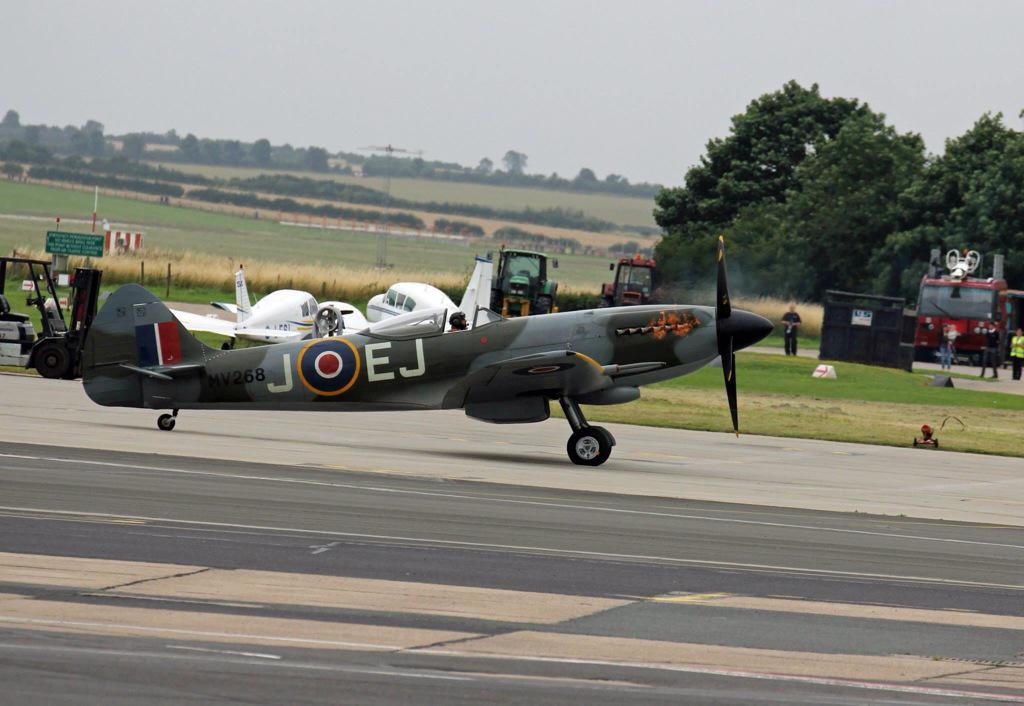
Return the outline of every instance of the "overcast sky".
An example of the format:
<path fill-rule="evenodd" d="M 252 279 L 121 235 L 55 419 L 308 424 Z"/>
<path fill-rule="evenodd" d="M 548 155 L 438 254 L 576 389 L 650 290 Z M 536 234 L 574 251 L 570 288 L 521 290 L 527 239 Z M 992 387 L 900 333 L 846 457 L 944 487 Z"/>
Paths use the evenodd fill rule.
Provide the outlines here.
<path fill-rule="evenodd" d="M 1024 1 L 914 2 L 685 2 L 465 1 L 192 1 L 8 2 L 4 2 L 4 66 L 0 73 L 0 111 L 15 107 L 25 122 L 80 125 L 89 117 L 103 122 L 109 132 L 177 129 L 180 134 L 322 145 L 333 151 L 383 143 L 424 150 L 425 157 L 474 164 L 485 155 L 497 161 L 511 147 L 529 155 L 528 170 L 573 176 L 582 166 L 644 180 L 679 183 L 686 167 L 698 159 L 708 138 L 727 133 L 729 119 L 753 98 L 790 80 L 819 84 L 824 95 L 858 97 L 889 116 L 899 130 L 921 132 L 931 151 L 941 151 L 944 139 L 965 131 L 983 111 L 1003 111 L 1009 124 L 1020 130 L 1024 95 Z"/>

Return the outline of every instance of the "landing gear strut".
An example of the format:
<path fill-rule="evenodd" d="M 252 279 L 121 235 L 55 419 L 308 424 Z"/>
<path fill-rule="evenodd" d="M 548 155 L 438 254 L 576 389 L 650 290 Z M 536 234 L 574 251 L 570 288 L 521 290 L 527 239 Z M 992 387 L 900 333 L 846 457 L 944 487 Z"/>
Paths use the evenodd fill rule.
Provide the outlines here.
<path fill-rule="evenodd" d="M 157 422 L 158 428 L 163 431 L 172 431 L 175 427 L 176 420 L 179 410 L 177 409 L 173 409 L 171 414 L 164 414 L 159 416 Z"/>
<path fill-rule="evenodd" d="M 610 456 L 612 448 L 616 443 L 614 438 L 604 427 L 589 426 L 577 402 L 569 398 L 560 398 L 559 402 L 573 432 L 567 443 L 567 452 L 570 459 L 573 463 L 579 465 L 598 466 L 605 462 Z"/>

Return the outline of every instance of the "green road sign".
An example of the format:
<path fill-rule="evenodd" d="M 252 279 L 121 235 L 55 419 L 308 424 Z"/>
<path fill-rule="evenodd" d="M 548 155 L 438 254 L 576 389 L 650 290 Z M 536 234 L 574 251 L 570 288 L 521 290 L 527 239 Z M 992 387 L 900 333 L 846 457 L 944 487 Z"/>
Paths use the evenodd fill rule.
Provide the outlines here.
<path fill-rule="evenodd" d="M 46 252 L 51 254 L 84 256 L 93 257 L 103 257 L 104 236 L 98 235 L 53 231 L 48 231 L 46 235 Z"/>

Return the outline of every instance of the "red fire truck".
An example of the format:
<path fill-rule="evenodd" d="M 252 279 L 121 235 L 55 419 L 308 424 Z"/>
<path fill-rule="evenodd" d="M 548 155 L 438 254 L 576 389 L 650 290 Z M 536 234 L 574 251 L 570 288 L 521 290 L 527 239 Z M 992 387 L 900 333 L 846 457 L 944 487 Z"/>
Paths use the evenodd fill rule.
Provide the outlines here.
<path fill-rule="evenodd" d="M 917 324 L 915 338 L 915 355 L 918 360 L 933 361 L 937 359 L 940 342 L 945 326 L 954 326 L 958 334 L 955 343 L 956 356 L 958 360 L 979 364 L 986 344 L 986 331 L 993 323 L 1001 333 L 1001 345 L 1005 348 L 1008 330 L 1011 335 L 1024 319 L 1024 292 L 1011 291 L 1002 275 L 1001 257 L 997 256 L 999 264 L 994 267 L 996 277 L 983 278 L 970 276 L 978 270 L 981 260 L 980 255 L 975 251 L 960 252 L 953 250 L 946 254 L 947 274 L 935 267 L 922 279 L 918 300 Z"/>

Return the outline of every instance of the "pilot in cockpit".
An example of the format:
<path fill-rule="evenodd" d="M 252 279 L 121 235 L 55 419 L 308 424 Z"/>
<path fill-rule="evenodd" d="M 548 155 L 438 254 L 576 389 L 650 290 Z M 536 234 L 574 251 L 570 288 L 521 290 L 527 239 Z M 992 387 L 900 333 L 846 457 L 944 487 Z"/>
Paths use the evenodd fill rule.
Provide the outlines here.
<path fill-rule="evenodd" d="M 465 331 L 468 327 L 466 315 L 462 311 L 457 311 L 451 315 L 449 319 L 450 331 Z"/>

